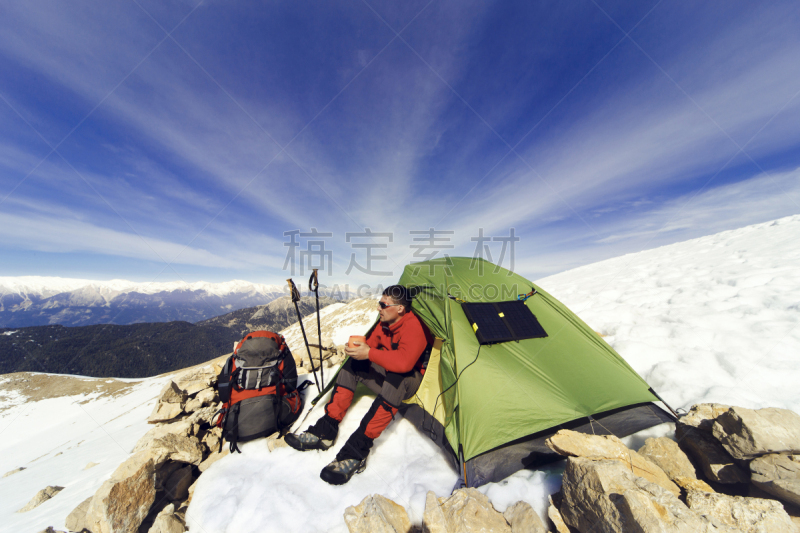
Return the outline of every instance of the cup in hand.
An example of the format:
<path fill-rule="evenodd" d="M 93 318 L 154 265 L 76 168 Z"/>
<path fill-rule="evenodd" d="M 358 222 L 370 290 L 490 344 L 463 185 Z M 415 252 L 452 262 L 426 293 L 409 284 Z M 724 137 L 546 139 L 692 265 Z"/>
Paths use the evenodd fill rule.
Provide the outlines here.
<path fill-rule="evenodd" d="M 366 344 L 366 337 L 364 336 L 355 336 L 355 335 L 349 337 L 348 346 L 350 348 L 354 348 L 362 344 Z"/>

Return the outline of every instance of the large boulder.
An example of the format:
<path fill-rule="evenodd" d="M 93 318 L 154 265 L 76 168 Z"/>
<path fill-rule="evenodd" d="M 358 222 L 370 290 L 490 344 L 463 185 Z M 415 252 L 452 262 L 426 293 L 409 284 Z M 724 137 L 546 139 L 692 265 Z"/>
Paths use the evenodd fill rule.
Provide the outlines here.
<path fill-rule="evenodd" d="M 140 452 L 133 455 L 120 465 L 112 475 L 97 491 L 90 502 L 86 517 L 87 528 L 94 533 L 135 533 L 147 515 L 156 495 L 156 463 L 147 452 Z"/>
<path fill-rule="evenodd" d="M 697 478 L 694 467 L 686 455 L 675 441 L 666 437 L 659 438 L 648 438 L 643 446 L 638 450 L 638 453 L 660 467 L 669 478 L 674 481 L 679 478 Z"/>
<path fill-rule="evenodd" d="M 718 526 L 722 524 L 729 526 L 745 533 L 796 533 L 797 529 L 781 504 L 774 500 L 733 496 L 723 494 L 691 491 L 687 496 L 687 504 L 690 509 L 707 518 Z"/>
<path fill-rule="evenodd" d="M 750 463 L 751 479 L 752 483 L 762 490 L 785 502 L 800 506 L 800 456 L 788 454 L 770 454 L 755 459 Z"/>
<path fill-rule="evenodd" d="M 411 529 L 411 524 L 406 511 L 402 506 L 378 494 L 375 494 L 364 498 L 358 505 L 347 507 L 344 514 L 344 519 L 350 533 L 409 533 Z"/>
<path fill-rule="evenodd" d="M 718 416 L 713 426 L 713 434 L 734 459 L 749 460 L 762 455 L 777 453 L 800 453 L 800 415 L 788 409 L 770 408 L 755 410 L 738 407 L 731 407 L 728 411 Z"/>
<path fill-rule="evenodd" d="M 707 478 L 718 483 L 728 484 L 749 483 L 749 473 L 737 465 L 735 461 L 715 438 L 706 432 L 690 427 L 678 425 L 676 429 L 676 435 L 679 445 L 702 469 Z"/>
<path fill-rule="evenodd" d="M 643 456 L 632 450 L 628 449 L 620 439 L 612 435 L 608 436 L 590 435 L 568 430 L 561 430 L 545 441 L 546 445 L 555 452 L 568 457 L 583 457 L 593 459 L 605 459 L 618 461 L 628 467 L 634 475 L 642 477 L 661 486 L 676 496 L 680 495 L 680 490 L 658 466 Z"/>
<path fill-rule="evenodd" d="M 503 516 L 511 527 L 511 533 L 547 533 L 547 530 L 538 515 L 528 503 L 523 501 L 519 501 L 505 510 Z"/>
<path fill-rule="evenodd" d="M 511 533 L 512 531 L 502 514 L 495 510 L 488 498 L 475 488 L 464 488 L 456 491 L 449 497 L 438 498 L 438 502 L 445 520 L 447 533 Z M 426 514 L 434 514 L 429 512 L 426 507 Z"/>
<path fill-rule="evenodd" d="M 87 518 L 87 514 L 92 497 L 89 497 L 76 507 L 67 517 L 65 521 L 65 525 L 69 531 L 81 532 L 88 528 Z"/>
<path fill-rule="evenodd" d="M 46 501 L 50 499 L 60 492 L 65 487 L 55 486 L 47 486 L 47 487 L 37 492 L 37 494 L 23 507 L 16 512 L 21 513 L 27 512 L 37 507 Z"/>
<path fill-rule="evenodd" d="M 561 513 L 566 524 L 582 532 L 603 532 L 626 533 L 636 531 L 640 532 L 679 533 L 721 533 L 711 523 L 693 512 L 673 494 L 660 486 L 632 473 L 623 463 L 615 460 L 593 460 L 580 457 L 570 457 L 563 475 Z"/>

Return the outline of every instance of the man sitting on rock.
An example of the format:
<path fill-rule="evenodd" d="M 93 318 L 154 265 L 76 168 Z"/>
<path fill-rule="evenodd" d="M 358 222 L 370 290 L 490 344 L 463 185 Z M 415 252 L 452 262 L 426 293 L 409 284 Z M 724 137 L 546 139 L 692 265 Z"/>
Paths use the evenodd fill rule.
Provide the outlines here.
<path fill-rule="evenodd" d="M 432 344 L 433 338 L 428 329 L 411 310 L 411 299 L 405 286 L 395 285 L 386 288 L 378 304 L 379 308 L 380 322 L 369 335 L 366 343 L 353 348 L 347 347 L 345 351 L 349 358 L 339 372 L 330 400 L 325 407 L 325 415 L 300 435 L 288 434 L 285 439 L 288 445 L 299 451 L 328 449 L 335 443 L 340 423 L 352 402 L 357 383 L 361 382 L 378 395 L 356 431 L 350 436 L 333 461 L 322 470 L 320 477 L 330 484 L 344 484 L 355 474 L 363 471 L 366 466 L 366 459 L 374 441 L 391 422 L 402 401 L 413 396 L 421 383 L 424 363 L 422 356 Z"/>

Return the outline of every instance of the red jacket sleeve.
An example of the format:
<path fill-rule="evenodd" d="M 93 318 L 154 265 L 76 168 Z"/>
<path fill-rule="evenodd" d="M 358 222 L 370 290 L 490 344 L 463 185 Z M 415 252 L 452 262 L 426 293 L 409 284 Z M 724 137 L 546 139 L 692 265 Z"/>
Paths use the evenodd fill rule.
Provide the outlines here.
<path fill-rule="evenodd" d="M 398 337 L 398 350 L 381 350 L 371 347 L 369 354 L 369 359 L 384 368 L 388 371 L 398 373 L 405 373 L 411 371 L 427 346 L 427 340 L 424 332 L 418 320 L 414 320 L 413 322 L 409 322 L 403 329 L 402 334 Z"/>

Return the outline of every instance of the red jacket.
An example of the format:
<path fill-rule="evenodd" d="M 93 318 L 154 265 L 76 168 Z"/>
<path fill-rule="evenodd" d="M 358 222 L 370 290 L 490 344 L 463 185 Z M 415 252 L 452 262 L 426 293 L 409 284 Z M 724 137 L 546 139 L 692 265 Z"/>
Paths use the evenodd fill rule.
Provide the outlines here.
<path fill-rule="evenodd" d="M 406 373 L 415 368 L 422 372 L 422 363 L 420 357 L 428 344 L 433 342 L 433 337 L 427 328 L 411 310 L 389 327 L 380 322 L 368 337 L 367 343 L 370 347 L 369 360 L 379 365 L 388 371 L 398 373 Z M 396 349 L 392 349 L 392 344 L 396 344 Z"/>

